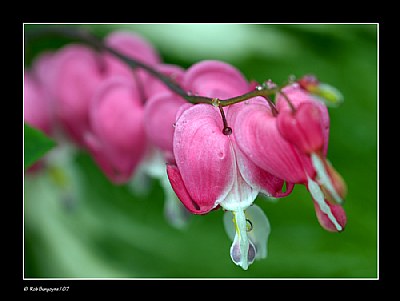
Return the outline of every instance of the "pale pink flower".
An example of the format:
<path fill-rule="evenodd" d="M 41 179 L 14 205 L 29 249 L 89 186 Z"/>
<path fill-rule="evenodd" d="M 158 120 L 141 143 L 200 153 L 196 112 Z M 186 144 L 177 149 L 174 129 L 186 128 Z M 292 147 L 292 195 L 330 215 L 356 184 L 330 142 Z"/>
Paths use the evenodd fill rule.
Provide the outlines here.
<path fill-rule="evenodd" d="M 144 131 L 143 118 L 143 107 L 136 83 L 125 78 L 121 78 L 115 77 L 103 82 L 96 93 L 91 104 L 89 117 L 90 129 L 85 135 L 85 142 L 90 152 L 100 167 L 110 180 L 115 183 L 124 183 L 129 180 L 144 156 L 147 148 L 147 139 Z"/>
<path fill-rule="evenodd" d="M 53 134 L 56 123 L 53 106 L 53 100 L 51 95 L 52 75 L 52 60 L 54 56 L 52 52 L 43 52 L 34 59 L 30 68 L 24 69 L 24 121 L 34 127 L 43 131 L 48 135 L 52 135 Z"/>
<path fill-rule="evenodd" d="M 89 129 L 89 104 L 100 83 L 105 79 L 100 56 L 96 52 L 85 46 L 70 44 L 59 50 L 53 57 L 52 76 L 50 89 L 54 98 L 54 106 L 57 118 L 63 129 L 72 140 L 80 146 L 85 146 L 84 139 L 85 132 Z"/>
<path fill-rule="evenodd" d="M 105 37 L 104 41 L 107 46 L 118 51 L 129 58 L 135 59 L 148 65 L 154 67 L 161 63 L 161 59 L 155 48 L 143 37 L 133 32 L 123 31 L 113 31 Z M 145 70 L 138 68 L 135 70 L 120 59 L 109 53 L 105 52 L 102 56 L 104 60 L 104 64 L 108 75 L 125 77 L 138 82 L 139 83 L 138 88 L 141 94 L 142 100 L 143 102 L 149 97 L 146 94 L 146 89 L 149 82 L 153 79 Z"/>
<path fill-rule="evenodd" d="M 51 113 L 49 100 L 43 88 L 37 80 L 32 75 L 29 71 L 25 70 L 24 75 L 24 121 L 31 126 L 42 131 L 48 135 L 50 135 L 52 128 L 52 117 Z"/>
<path fill-rule="evenodd" d="M 152 77 L 146 85 L 146 92 L 149 97 L 144 106 L 144 125 L 147 136 L 149 140 L 154 146 L 162 152 L 167 162 L 174 162 L 173 155 L 173 141 L 174 127 L 176 119 L 176 114 L 181 106 L 188 103 L 180 96 L 170 91 L 165 84 Z M 184 69 L 173 65 L 159 65 L 157 68 L 158 71 L 174 80 L 178 85 L 182 85 L 182 81 L 185 73 Z"/>
<path fill-rule="evenodd" d="M 177 65 L 165 64 L 159 64 L 154 66 L 154 69 L 165 76 L 169 78 L 169 80 L 181 86 L 183 85 L 183 81 L 185 70 Z M 149 99 L 158 94 L 163 94 L 168 93 L 178 96 L 168 88 L 165 83 L 164 83 L 159 79 L 151 75 L 150 75 L 145 84 L 145 90 L 147 98 Z"/>

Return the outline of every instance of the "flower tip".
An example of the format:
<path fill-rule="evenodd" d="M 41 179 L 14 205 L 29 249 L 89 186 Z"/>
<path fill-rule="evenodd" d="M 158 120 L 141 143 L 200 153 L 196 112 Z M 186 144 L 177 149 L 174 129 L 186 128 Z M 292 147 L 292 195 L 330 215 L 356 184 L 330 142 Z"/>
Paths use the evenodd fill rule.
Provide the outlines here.
<path fill-rule="evenodd" d="M 340 174 L 335 170 L 327 158 L 323 158 L 317 154 L 313 153 L 311 155 L 312 163 L 317 173 L 319 179 L 320 187 L 326 199 L 332 204 L 344 205 L 344 199 L 347 194 L 347 186 L 344 180 Z"/>
<path fill-rule="evenodd" d="M 240 240 L 236 238 L 232 245 L 230 251 L 231 258 L 234 263 L 239 266 L 246 270 L 248 269 L 249 265 L 253 263 L 256 257 L 257 252 L 255 247 L 253 243 L 249 240 L 248 254 L 247 259 L 246 257 L 244 261 L 242 256 L 241 255 Z"/>
<path fill-rule="evenodd" d="M 306 91 L 312 94 L 317 99 L 322 102 L 326 105 L 332 107 L 336 107 L 340 105 L 340 104 L 344 102 L 344 98 L 341 92 L 336 88 L 326 83 L 322 83 L 313 75 L 306 75 L 297 81 L 301 88 Z"/>
<path fill-rule="evenodd" d="M 344 210 L 342 206 L 338 205 L 328 205 L 330 209 L 330 211 L 328 214 L 323 212 L 320 208 L 318 204 L 314 202 L 316 213 L 317 218 L 321 226 L 326 230 L 330 232 L 343 232 L 346 226 L 347 222 L 347 218 Z"/>

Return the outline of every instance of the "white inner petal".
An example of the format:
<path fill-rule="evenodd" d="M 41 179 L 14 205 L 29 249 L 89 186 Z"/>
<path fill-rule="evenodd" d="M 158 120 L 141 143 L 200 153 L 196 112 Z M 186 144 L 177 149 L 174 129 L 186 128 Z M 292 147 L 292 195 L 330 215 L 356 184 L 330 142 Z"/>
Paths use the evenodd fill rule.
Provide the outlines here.
<path fill-rule="evenodd" d="M 322 161 L 318 155 L 312 152 L 311 157 L 313 166 L 315 169 L 317 173 L 317 175 L 319 179 L 320 184 L 324 186 L 331 194 L 335 200 L 338 204 L 343 204 L 343 201 L 336 191 L 330 178 L 326 170 Z"/>
<path fill-rule="evenodd" d="M 232 212 L 230 211 L 225 211 L 224 214 L 223 220 L 224 224 L 224 227 L 225 231 L 230 239 L 231 240 L 233 241 L 235 237 L 236 230 L 235 229 L 234 217 Z"/>
<path fill-rule="evenodd" d="M 256 250 L 256 259 L 262 259 L 267 257 L 268 240 L 270 232 L 270 225 L 269 221 L 267 217 L 261 208 L 254 204 L 245 210 L 245 215 L 247 220 L 247 233 L 249 240 L 249 242 L 253 244 Z M 230 211 L 226 211 L 223 218 L 224 226 L 226 232 L 230 240 L 234 241 L 237 236 L 235 222 L 233 213 Z M 249 223 L 251 223 L 251 227 L 249 227 Z"/>
<path fill-rule="evenodd" d="M 341 225 L 338 223 L 331 210 L 327 203 L 325 201 L 324 195 L 318 184 L 309 178 L 308 179 L 308 188 L 314 200 L 316 201 L 320 208 L 323 213 L 327 214 L 327 215 L 330 220 L 334 225 L 336 227 L 337 231 L 341 231 L 342 229 Z"/>
<path fill-rule="evenodd" d="M 247 224 L 245 215 L 243 210 L 238 210 L 234 212 L 234 215 L 237 228 L 237 235 L 239 240 L 240 254 L 240 261 L 238 264 L 245 270 L 247 270 L 249 264 L 248 260 L 249 240 L 247 234 Z"/>
<path fill-rule="evenodd" d="M 248 220 L 252 223 L 252 229 L 248 232 L 248 236 L 251 242 L 253 242 L 257 250 L 256 259 L 261 259 L 267 257 L 267 252 L 268 238 L 271 230 L 269 221 L 266 215 L 263 210 L 259 207 L 254 204 L 248 208 L 247 208 L 246 212 L 246 216 Z"/>

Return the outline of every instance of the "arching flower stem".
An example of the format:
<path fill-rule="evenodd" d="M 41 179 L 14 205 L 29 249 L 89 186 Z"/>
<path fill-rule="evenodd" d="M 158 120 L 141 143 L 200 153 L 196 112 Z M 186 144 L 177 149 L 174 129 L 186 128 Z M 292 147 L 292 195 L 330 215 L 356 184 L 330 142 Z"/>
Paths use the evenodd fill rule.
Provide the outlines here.
<path fill-rule="evenodd" d="M 213 98 L 197 95 L 193 95 L 189 92 L 184 90 L 181 86 L 176 83 L 169 77 L 159 72 L 148 65 L 138 60 L 128 57 L 112 48 L 107 46 L 98 38 L 85 29 L 72 27 L 42 27 L 25 33 L 25 45 L 28 45 L 30 40 L 46 35 L 61 35 L 65 37 L 81 41 L 99 51 L 105 51 L 115 56 L 133 69 L 140 68 L 144 70 L 161 81 L 171 90 L 189 102 L 195 104 L 204 103 L 213 105 Z M 219 106 L 223 107 L 242 102 L 249 99 L 259 96 L 261 96 L 265 98 L 269 104 L 274 115 L 278 113 L 273 102 L 269 97 L 281 91 L 281 88 L 276 85 L 271 86 L 269 85 L 263 84 L 256 87 L 256 89 L 242 95 L 226 99 L 219 99 Z"/>

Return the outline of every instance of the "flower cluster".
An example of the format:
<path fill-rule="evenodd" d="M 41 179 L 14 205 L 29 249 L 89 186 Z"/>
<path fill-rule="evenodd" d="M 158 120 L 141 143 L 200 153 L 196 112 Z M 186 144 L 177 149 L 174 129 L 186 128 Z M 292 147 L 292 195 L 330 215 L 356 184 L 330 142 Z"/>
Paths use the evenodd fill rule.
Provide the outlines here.
<path fill-rule="evenodd" d="M 126 56 L 144 64 L 154 72 L 139 67 L 133 68 L 110 52 L 96 51 L 81 44 L 69 44 L 56 51 L 42 53 L 25 72 L 24 91 L 24 120 L 47 134 L 58 138 L 59 133 L 89 153 L 110 181 L 116 184 L 128 183 L 137 173 L 144 171 L 149 175 L 160 179 L 167 195 L 166 210 L 167 216 L 174 225 L 181 225 L 188 213 L 203 214 L 221 208 L 226 211 L 224 219 L 225 228 L 232 242 L 230 253 L 233 262 L 245 269 L 256 259 L 267 257 L 267 240 L 271 229 L 265 213 L 253 203 L 260 193 L 272 198 L 281 198 L 290 194 L 295 184 L 303 184 L 309 191 L 314 202 L 317 219 L 324 229 L 334 232 L 343 231 L 347 218 L 342 207 L 346 192 L 345 182 L 327 159 L 329 131 L 329 115 L 325 101 L 339 103 L 341 99 L 339 92 L 309 75 L 279 88 L 271 81 L 260 84 L 248 82 L 238 69 L 222 61 L 207 60 L 196 63 L 187 69 L 163 63 L 160 56 L 150 43 L 136 34 L 125 32 L 112 32 L 102 41 L 105 45 Z M 162 76 L 194 98 L 192 102 L 172 89 L 161 80 Z M 210 101 L 196 101 L 196 96 Z M 271 95 L 263 95 L 264 90 Z"/>

